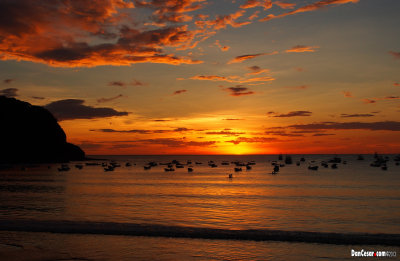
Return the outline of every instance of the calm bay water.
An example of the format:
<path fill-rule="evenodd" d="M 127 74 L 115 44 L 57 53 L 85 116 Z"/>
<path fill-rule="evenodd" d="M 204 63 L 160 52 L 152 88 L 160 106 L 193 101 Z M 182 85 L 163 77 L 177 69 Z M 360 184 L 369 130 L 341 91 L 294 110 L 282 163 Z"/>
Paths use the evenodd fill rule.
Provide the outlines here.
<path fill-rule="evenodd" d="M 356 160 L 356 155 L 340 155 L 348 164 L 338 164 L 338 169 L 319 167 L 318 171 L 308 170 L 309 161 L 329 160 L 333 155 L 305 155 L 306 161 L 299 166 L 294 163 L 300 159 L 300 155 L 293 155 L 294 164 L 284 166 L 277 175 L 270 175 L 273 168 L 270 161 L 278 159 L 276 155 L 254 156 L 101 156 L 119 162 L 121 167 L 106 173 L 101 166 L 84 166 L 81 170 L 74 167 L 74 163 L 70 163 L 71 171 L 58 172 L 59 164 L 35 166 L 29 166 L 24 170 L 16 169 L 0 171 L 0 222 L 9 220 L 40 221 L 108 222 L 203 228 L 233 229 L 237 230 L 254 229 L 348 233 L 383 233 L 400 234 L 400 166 L 396 166 L 393 160 L 388 162 L 388 171 L 368 166 L 373 160 L 373 155 L 366 155 L 363 161 Z M 349 246 L 338 246 L 315 244 L 275 242 L 256 242 L 190 239 L 171 239 L 94 235 L 65 235 L 25 232 L 0 232 L 0 241 L 4 249 L 36 243 L 41 247 L 66 243 L 81 242 L 81 248 L 68 248 L 76 256 L 95 259 L 107 259 L 107 255 L 96 251 L 97 241 L 107 242 L 119 250 L 109 256 L 119 255 L 119 260 L 134 255 L 137 251 L 130 252 L 119 248 L 129 247 L 126 242 L 132 242 L 146 254 L 134 257 L 165 260 L 189 258 L 171 246 L 193 244 L 199 246 L 195 252 L 184 252 L 192 258 L 207 259 L 251 259 L 266 259 L 271 258 L 285 260 L 290 256 L 296 259 L 298 246 L 302 247 L 302 255 L 308 255 L 307 249 L 314 250 L 312 257 L 317 259 L 327 254 L 333 258 L 339 251 L 342 257 L 349 257 Z M 167 162 L 175 160 L 185 163 L 191 159 L 194 171 L 188 174 L 187 165 L 172 172 L 164 172 L 164 166 L 157 166 L 145 171 L 143 166 L 150 161 Z M 223 166 L 221 161 L 253 161 L 257 163 L 251 170 L 233 171 L 234 165 Z M 219 167 L 212 168 L 206 163 L 212 159 Z M 235 251 L 235 243 L 243 247 Z M 85 248 L 85 239 L 91 242 Z M 233 173 L 233 179 L 228 178 L 229 173 Z M 35 241 L 36 235 L 40 235 L 40 240 Z M 129 161 L 133 166 L 124 166 Z M 252 253 L 248 258 L 244 253 Z M 114 240 L 121 243 L 115 246 Z M 195 162 L 204 163 L 199 166 Z"/>

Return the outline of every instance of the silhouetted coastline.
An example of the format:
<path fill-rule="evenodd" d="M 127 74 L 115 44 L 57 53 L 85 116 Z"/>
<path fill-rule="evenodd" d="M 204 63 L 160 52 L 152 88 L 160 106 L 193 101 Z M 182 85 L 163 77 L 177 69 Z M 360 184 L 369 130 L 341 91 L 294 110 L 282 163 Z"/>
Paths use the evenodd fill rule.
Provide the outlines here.
<path fill-rule="evenodd" d="M 66 141 L 66 135 L 54 116 L 45 108 L 38 106 L 12 98 L 0 96 L 0 123 L 1 121 L 0 135 L 2 142 L 0 150 L 0 163 L 5 164 L 28 163 L 40 163 L 67 162 L 73 160 L 86 160 L 84 151 L 79 147 Z"/>

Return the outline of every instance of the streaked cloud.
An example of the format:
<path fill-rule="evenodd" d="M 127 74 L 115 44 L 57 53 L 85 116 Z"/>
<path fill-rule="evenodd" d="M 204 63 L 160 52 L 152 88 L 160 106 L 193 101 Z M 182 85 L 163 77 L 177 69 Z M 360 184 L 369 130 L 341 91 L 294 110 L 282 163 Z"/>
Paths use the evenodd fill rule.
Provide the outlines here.
<path fill-rule="evenodd" d="M 340 117 L 345 118 L 363 117 L 372 117 L 376 115 L 372 114 L 367 114 L 363 113 L 365 114 L 341 114 Z"/>
<path fill-rule="evenodd" d="M 296 90 L 304 90 L 309 88 L 309 86 L 307 85 L 301 85 L 297 86 L 285 86 L 285 88 Z"/>
<path fill-rule="evenodd" d="M 307 124 L 303 124 L 289 125 L 288 128 L 307 130 L 325 130 L 329 129 L 334 130 L 368 130 L 377 131 L 381 130 L 392 131 L 400 131 L 400 122 L 394 121 L 385 121 L 381 122 L 344 122 L 346 123 L 338 122 L 324 122 Z"/>
<path fill-rule="evenodd" d="M 263 7 L 265 11 L 266 10 L 270 9 L 272 6 L 272 1 L 270 0 L 246 0 L 246 2 L 240 6 L 240 8 L 245 9 L 253 8 L 258 7 Z"/>
<path fill-rule="evenodd" d="M 232 143 L 236 145 L 237 145 L 241 143 L 263 143 L 274 142 L 279 141 L 279 139 L 271 137 L 238 137 L 238 138 L 234 140 L 226 141 L 224 141 L 228 143 Z"/>
<path fill-rule="evenodd" d="M 99 103 L 101 103 L 113 101 L 119 98 L 123 97 L 123 95 L 121 94 L 118 95 L 110 98 L 101 98 L 96 101 Z"/>
<path fill-rule="evenodd" d="M 297 5 L 295 3 L 291 3 L 279 1 L 274 1 L 276 2 L 272 3 L 278 6 L 283 9 L 295 9 L 293 8 Z"/>
<path fill-rule="evenodd" d="M 311 135 L 315 137 L 328 136 L 333 136 L 337 134 L 325 133 L 314 133 L 316 134 Z"/>
<path fill-rule="evenodd" d="M 139 129 L 119 130 L 107 128 L 101 129 L 91 129 L 90 131 L 96 132 L 113 133 L 126 133 L 145 134 L 152 134 L 171 133 L 178 133 L 185 132 L 194 131 L 194 129 L 192 129 L 184 127 L 177 127 L 179 128 L 169 129 L 156 129 L 152 130 L 146 129 Z"/>
<path fill-rule="evenodd" d="M 216 135 L 233 136 L 237 136 L 242 134 L 246 134 L 243 132 L 235 132 L 224 130 L 222 131 L 213 131 L 207 132 L 204 134 L 211 135 Z"/>
<path fill-rule="evenodd" d="M 149 144 L 153 144 L 162 145 L 170 147 L 206 147 L 215 145 L 218 142 L 214 141 L 200 141 L 202 142 L 196 141 L 189 141 L 185 139 L 167 138 L 158 138 L 154 139 L 144 139 L 135 141 L 135 142 Z"/>
<path fill-rule="evenodd" d="M 110 86 L 116 86 L 126 88 L 128 86 L 143 86 L 147 84 L 143 82 L 136 79 L 134 79 L 130 82 L 116 81 L 112 81 L 107 84 Z"/>
<path fill-rule="evenodd" d="M 276 136 L 289 137 L 300 137 L 304 136 L 303 134 L 299 133 L 288 133 L 285 131 L 266 131 L 265 134 Z"/>
<path fill-rule="evenodd" d="M 277 15 L 270 14 L 267 16 L 259 20 L 260 21 L 268 21 L 272 19 L 280 18 L 291 15 L 318 10 L 325 7 L 332 5 L 340 5 L 350 3 L 357 3 L 360 1 L 358 0 L 322 0 L 301 7 L 295 10 L 285 13 Z"/>
<path fill-rule="evenodd" d="M 301 45 L 297 45 L 285 51 L 287 53 L 297 53 L 310 52 L 314 52 L 320 47 L 316 46 L 309 46 Z"/>
<path fill-rule="evenodd" d="M 230 76 L 224 77 L 226 76 L 208 75 L 197 75 L 192 77 L 189 79 L 195 80 L 199 80 L 218 81 L 222 81 L 234 83 L 248 83 L 263 82 L 267 82 L 275 80 L 274 78 L 267 76 L 262 77 L 246 78 L 239 76 Z"/>
<path fill-rule="evenodd" d="M 269 112 L 266 114 L 273 115 L 272 117 L 292 117 L 307 116 L 311 116 L 312 114 L 312 112 L 308 111 L 291 111 L 291 112 L 284 114 L 278 114 L 274 112 Z"/>
<path fill-rule="evenodd" d="M 178 90 L 173 93 L 173 95 L 176 95 L 181 94 L 187 92 L 187 90 L 183 89 L 182 90 Z"/>
<path fill-rule="evenodd" d="M 236 63 L 240 63 L 247 60 L 254 59 L 254 58 L 266 55 L 273 55 L 278 53 L 277 51 L 273 51 L 275 52 L 265 53 L 249 54 L 238 56 L 229 61 L 228 64 Z"/>

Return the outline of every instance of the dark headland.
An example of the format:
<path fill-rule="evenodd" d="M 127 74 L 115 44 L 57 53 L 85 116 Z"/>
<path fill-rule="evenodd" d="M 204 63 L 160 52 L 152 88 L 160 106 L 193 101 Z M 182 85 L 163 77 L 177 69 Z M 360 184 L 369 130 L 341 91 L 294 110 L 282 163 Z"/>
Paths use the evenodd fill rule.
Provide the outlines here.
<path fill-rule="evenodd" d="M 67 162 L 73 160 L 85 160 L 85 154 L 83 150 L 77 146 L 67 142 L 66 135 L 58 123 L 56 119 L 49 111 L 42 107 L 33 105 L 16 99 L 0 96 L 0 163 L 38 163 Z"/>

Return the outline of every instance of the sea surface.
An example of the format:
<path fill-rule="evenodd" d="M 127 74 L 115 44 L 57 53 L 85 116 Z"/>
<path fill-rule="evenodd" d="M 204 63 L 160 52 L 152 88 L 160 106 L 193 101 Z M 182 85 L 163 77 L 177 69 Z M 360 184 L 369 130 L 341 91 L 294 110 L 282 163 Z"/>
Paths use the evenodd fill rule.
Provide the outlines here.
<path fill-rule="evenodd" d="M 252 260 L 291 260 L 352 259 L 350 250 L 395 251 L 400 255 L 399 247 L 386 244 L 357 244 L 357 238 L 348 244 L 327 244 L 319 241 L 319 235 L 340 238 L 352 233 L 385 234 L 400 235 L 400 167 L 393 162 L 394 155 L 388 155 L 387 170 L 369 166 L 374 160 L 373 155 L 364 155 L 365 160 L 357 160 L 357 155 L 293 155 L 293 163 L 281 167 L 278 174 L 272 174 L 274 159 L 283 164 L 285 157 L 280 162 L 277 155 L 227 156 L 209 156 L 96 156 L 98 160 L 69 163 L 70 171 L 59 171 L 60 164 L 22 165 L 0 171 L 0 260 L 11 260 Z M 252 231 L 265 231 L 287 231 L 280 241 L 269 241 L 252 238 Z M 183 167 L 169 172 L 164 171 L 165 165 L 155 166 L 148 170 L 143 169 L 149 162 L 166 163 L 174 160 L 183 163 Z M 337 169 L 325 168 L 320 165 L 320 161 L 328 161 L 336 156 L 342 160 Z M 255 162 L 251 170 L 234 171 L 234 161 Z M 315 240 L 302 242 L 301 238 L 292 242 L 298 232 L 316 232 Z M 107 173 L 101 165 L 86 165 L 85 163 L 108 163 L 112 160 L 122 165 Z M 307 169 L 310 164 L 319 166 L 318 170 Z M 209 167 L 208 161 L 214 161 L 217 167 Z M 306 158 L 298 167 L 296 163 L 302 157 Z M 76 168 L 75 164 L 83 164 L 83 169 Z M 142 226 L 147 231 L 137 233 Z M 224 236 L 234 230 L 234 236 Z M 187 172 L 190 164 L 194 172 Z M 220 165 L 224 160 L 230 165 Z M 7 230 L 8 224 L 14 227 Z"/>

